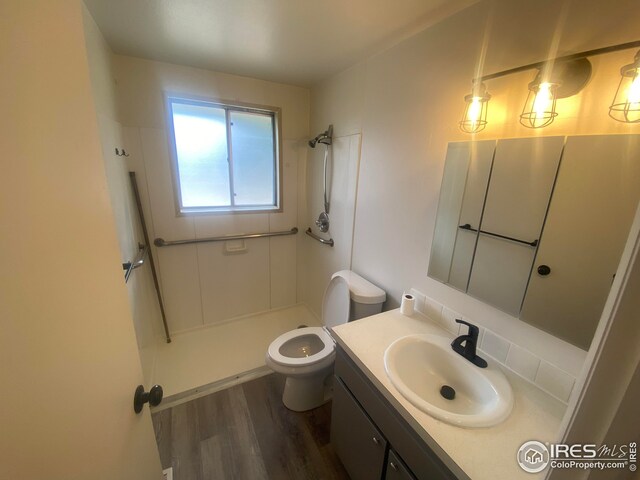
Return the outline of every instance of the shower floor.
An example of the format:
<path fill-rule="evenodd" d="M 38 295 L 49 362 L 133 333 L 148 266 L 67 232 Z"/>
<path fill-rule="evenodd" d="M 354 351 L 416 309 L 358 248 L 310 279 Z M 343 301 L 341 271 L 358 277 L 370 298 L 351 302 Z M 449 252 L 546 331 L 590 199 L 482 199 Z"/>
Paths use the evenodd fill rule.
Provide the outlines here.
<path fill-rule="evenodd" d="M 159 345 L 156 361 L 154 382 L 163 386 L 165 399 L 162 404 L 167 405 L 174 401 L 184 401 L 189 398 L 194 398 L 270 372 L 265 363 L 265 354 L 270 343 L 278 336 L 301 325 L 319 326 L 320 322 L 305 305 L 300 304 L 294 306 L 245 317 L 219 325 L 213 325 L 172 335 L 172 343 Z"/>

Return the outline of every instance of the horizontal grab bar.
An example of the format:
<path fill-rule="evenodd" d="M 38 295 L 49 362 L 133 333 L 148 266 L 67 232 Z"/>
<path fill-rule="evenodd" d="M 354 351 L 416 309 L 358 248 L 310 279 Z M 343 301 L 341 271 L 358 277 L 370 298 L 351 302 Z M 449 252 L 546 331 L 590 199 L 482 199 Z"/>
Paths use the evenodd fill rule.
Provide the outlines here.
<path fill-rule="evenodd" d="M 480 230 L 479 232 L 482 234 L 488 235 L 519 243 L 527 245 L 535 248 L 538 244 L 538 239 L 530 242 L 506 236 L 491 232 Z M 465 230 L 475 232 L 479 231 L 476 229 L 472 228 L 470 224 L 459 225 L 459 228 Z"/>
<path fill-rule="evenodd" d="M 244 234 L 205 238 L 185 240 L 167 241 L 161 238 L 154 239 L 154 245 L 158 247 L 203 243 L 210 242 L 215 242 L 245 239 L 290 235 L 295 235 L 299 230 L 295 227 L 287 231 L 274 232 L 258 233 Z"/>
<path fill-rule="evenodd" d="M 145 260 L 144 259 L 147 253 L 148 247 L 145 245 L 139 244 L 139 251 L 137 257 L 132 261 L 126 262 L 122 264 L 123 269 L 125 272 L 125 283 L 127 283 L 130 276 L 133 271 L 134 270 L 144 265 Z"/>
<path fill-rule="evenodd" d="M 318 236 L 313 233 L 310 227 L 304 232 L 309 236 L 323 244 L 329 245 L 331 247 L 335 246 L 334 245 L 334 240 L 331 238 L 328 240 L 322 238 Z"/>

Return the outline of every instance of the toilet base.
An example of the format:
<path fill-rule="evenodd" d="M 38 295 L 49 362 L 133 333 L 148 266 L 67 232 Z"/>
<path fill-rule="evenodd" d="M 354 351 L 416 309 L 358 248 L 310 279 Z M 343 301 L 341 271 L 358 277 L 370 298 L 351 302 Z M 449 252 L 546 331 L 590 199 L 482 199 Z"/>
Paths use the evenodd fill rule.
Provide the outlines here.
<path fill-rule="evenodd" d="M 286 407 L 293 411 L 300 412 L 314 409 L 326 403 L 331 397 L 327 392 L 326 384 L 327 375 L 315 375 L 300 377 L 287 376 L 283 394 L 283 402 Z"/>

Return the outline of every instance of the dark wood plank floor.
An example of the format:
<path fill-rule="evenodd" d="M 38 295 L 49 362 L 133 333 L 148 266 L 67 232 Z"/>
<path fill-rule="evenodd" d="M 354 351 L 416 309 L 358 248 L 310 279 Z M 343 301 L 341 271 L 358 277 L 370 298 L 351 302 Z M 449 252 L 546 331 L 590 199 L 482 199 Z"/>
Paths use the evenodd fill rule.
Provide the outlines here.
<path fill-rule="evenodd" d="M 153 421 L 163 468 L 173 467 L 174 480 L 258 480 L 263 479 L 284 480 L 349 479 L 329 441 L 331 402 L 309 412 L 296 413 L 285 408 L 281 398 L 284 382 L 283 376 L 272 374 L 153 414 Z"/>

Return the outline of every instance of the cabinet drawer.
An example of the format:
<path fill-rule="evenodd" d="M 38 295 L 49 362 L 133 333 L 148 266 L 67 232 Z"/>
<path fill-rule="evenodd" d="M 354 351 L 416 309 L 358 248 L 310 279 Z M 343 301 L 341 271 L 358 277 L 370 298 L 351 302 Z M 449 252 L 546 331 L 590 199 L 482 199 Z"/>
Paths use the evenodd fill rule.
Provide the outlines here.
<path fill-rule="evenodd" d="M 335 375 L 341 380 L 385 437 L 393 448 L 402 458 L 418 480 L 452 480 L 457 478 L 450 471 L 401 416 L 373 385 L 347 355 L 342 348 L 338 347 L 335 366 Z"/>
<path fill-rule="evenodd" d="M 336 452 L 352 480 L 370 480 L 381 479 L 387 446 L 387 442 L 382 434 L 371 421 L 343 384 L 341 380 L 336 378 L 334 388 L 331 425 L 331 442 Z"/>

